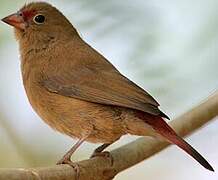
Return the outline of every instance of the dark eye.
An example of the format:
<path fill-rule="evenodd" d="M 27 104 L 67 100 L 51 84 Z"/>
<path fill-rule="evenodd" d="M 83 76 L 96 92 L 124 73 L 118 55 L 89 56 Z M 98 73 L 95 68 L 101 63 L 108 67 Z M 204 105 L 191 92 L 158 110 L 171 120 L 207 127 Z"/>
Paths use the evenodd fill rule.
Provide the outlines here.
<path fill-rule="evenodd" d="M 40 15 L 36 15 L 33 19 L 33 20 L 36 24 L 40 24 L 44 23 L 45 19 L 45 17 L 43 15 L 39 14 Z"/>

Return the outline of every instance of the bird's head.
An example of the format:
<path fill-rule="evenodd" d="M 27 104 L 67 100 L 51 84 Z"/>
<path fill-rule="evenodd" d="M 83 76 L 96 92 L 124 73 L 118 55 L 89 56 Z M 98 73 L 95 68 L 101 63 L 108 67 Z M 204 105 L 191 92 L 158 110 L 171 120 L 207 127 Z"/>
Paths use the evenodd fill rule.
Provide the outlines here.
<path fill-rule="evenodd" d="M 77 32 L 76 31 L 71 24 L 67 19 L 61 12 L 51 5 L 47 3 L 43 2 L 34 2 L 23 6 L 19 11 L 6 17 L 2 19 L 2 21 L 14 27 L 15 29 L 15 33 L 19 41 L 23 39 L 29 40 L 32 41 L 32 40 L 37 41 L 42 41 L 48 36 L 58 36 L 63 37 L 68 34 L 72 34 Z M 30 42 L 33 43 L 35 42 Z"/>

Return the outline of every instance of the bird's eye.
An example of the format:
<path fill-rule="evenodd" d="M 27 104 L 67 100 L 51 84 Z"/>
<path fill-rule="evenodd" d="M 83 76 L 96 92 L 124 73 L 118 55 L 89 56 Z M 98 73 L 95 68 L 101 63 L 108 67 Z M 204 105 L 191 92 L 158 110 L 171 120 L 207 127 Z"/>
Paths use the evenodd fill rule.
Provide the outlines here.
<path fill-rule="evenodd" d="M 33 21 L 37 24 L 43 24 L 45 20 L 45 16 L 44 16 L 40 14 L 36 15 L 33 19 Z"/>

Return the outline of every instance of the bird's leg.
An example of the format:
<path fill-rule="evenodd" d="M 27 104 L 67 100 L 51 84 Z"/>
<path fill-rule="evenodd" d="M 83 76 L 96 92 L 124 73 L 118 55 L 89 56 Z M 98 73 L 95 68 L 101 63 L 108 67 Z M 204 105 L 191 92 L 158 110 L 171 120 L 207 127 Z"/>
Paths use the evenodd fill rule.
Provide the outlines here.
<path fill-rule="evenodd" d="M 111 143 L 107 143 L 103 144 L 94 150 L 94 151 L 91 156 L 92 157 L 94 157 L 100 153 L 102 153 L 103 150 L 107 148 L 107 147 L 111 145 Z"/>
<path fill-rule="evenodd" d="M 102 145 L 95 149 L 90 158 L 97 157 L 97 156 L 100 157 L 98 156 L 103 157 L 110 158 L 111 164 L 112 166 L 113 164 L 113 158 L 110 153 L 110 152 L 107 151 L 101 152 L 113 143 L 106 143 Z"/>
<path fill-rule="evenodd" d="M 76 151 L 79 146 L 85 141 L 85 138 L 81 138 L 83 139 L 79 139 L 76 143 L 77 144 L 73 145 L 73 146 L 61 159 L 57 162 L 57 166 L 59 164 L 69 164 L 69 162 L 72 162 L 71 159 L 72 154 Z"/>
<path fill-rule="evenodd" d="M 79 177 L 79 170 L 80 172 L 78 164 L 72 162 L 71 159 L 72 154 L 76 151 L 79 146 L 84 142 L 86 138 L 81 138 L 83 139 L 79 139 L 67 153 L 56 163 L 57 165 L 64 164 L 68 164 L 72 167 L 73 167 L 76 173 L 76 179 L 80 178 Z"/>

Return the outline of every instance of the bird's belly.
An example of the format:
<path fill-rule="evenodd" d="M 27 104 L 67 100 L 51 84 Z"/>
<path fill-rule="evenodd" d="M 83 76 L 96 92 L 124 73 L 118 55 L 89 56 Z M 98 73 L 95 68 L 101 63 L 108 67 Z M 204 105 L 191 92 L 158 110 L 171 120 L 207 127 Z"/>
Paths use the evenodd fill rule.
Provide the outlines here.
<path fill-rule="evenodd" d="M 123 121 L 121 115 L 116 108 L 110 106 L 106 106 L 76 99 L 59 95 L 54 93 L 51 93 L 42 88 L 39 87 L 37 88 L 26 89 L 27 95 L 30 102 L 32 106 L 39 116 L 49 125 L 54 129 L 60 132 L 68 135 L 75 138 L 80 138 L 88 136 L 87 141 L 98 143 L 109 143 L 114 141 L 120 138 L 125 132 L 122 125 Z"/>

